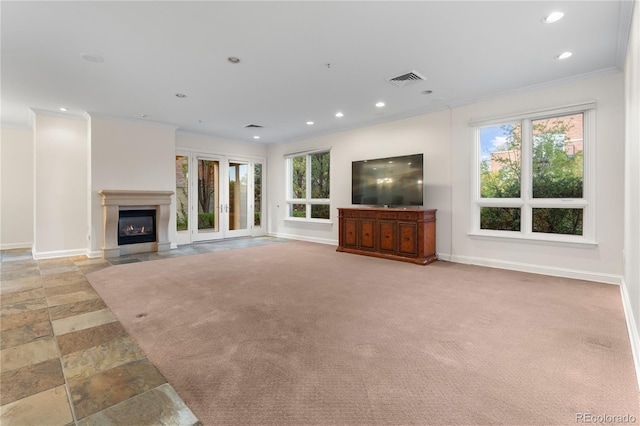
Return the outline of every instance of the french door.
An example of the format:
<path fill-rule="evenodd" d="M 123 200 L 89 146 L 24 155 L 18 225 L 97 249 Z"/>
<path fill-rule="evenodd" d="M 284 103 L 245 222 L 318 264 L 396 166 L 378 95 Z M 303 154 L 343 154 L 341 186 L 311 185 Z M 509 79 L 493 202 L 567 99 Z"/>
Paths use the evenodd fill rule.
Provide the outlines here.
<path fill-rule="evenodd" d="M 190 152 L 176 152 L 176 214 L 177 244 L 185 244 L 193 242 L 263 234 L 262 218 L 263 206 L 262 186 L 264 166 L 262 161 L 258 161 Z"/>

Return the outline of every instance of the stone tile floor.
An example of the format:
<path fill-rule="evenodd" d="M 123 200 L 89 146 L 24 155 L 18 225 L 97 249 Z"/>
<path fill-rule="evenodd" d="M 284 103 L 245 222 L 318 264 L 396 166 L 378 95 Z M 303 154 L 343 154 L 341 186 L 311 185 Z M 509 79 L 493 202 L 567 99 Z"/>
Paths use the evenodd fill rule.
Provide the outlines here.
<path fill-rule="evenodd" d="M 136 254 L 112 259 L 90 259 L 85 256 L 34 260 L 30 249 L 0 250 L 0 422 L 3 426 L 18 425 L 144 425 L 151 424 L 196 425 L 201 424 L 160 372 L 149 360 L 88 282 L 84 274 L 117 264 L 145 261 L 276 243 L 284 240 L 268 237 L 256 237 L 186 245 L 168 252 Z"/>

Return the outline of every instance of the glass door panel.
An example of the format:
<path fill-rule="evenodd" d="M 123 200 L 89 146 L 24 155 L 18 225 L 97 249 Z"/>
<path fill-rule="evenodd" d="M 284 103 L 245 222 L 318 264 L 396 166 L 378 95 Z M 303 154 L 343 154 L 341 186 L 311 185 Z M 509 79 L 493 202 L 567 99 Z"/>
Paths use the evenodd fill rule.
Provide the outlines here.
<path fill-rule="evenodd" d="M 229 166 L 228 170 L 229 174 L 228 186 L 229 202 L 229 230 L 239 230 L 248 228 L 248 205 L 247 201 L 248 187 L 248 164 L 233 162 L 229 162 Z"/>
<path fill-rule="evenodd" d="M 228 161 L 228 236 L 241 236 L 250 234 L 249 217 L 249 164 L 244 162 Z"/>
<path fill-rule="evenodd" d="M 262 219 L 263 221 L 262 212 L 262 164 L 258 163 L 254 163 L 254 180 L 253 178 L 254 185 L 254 216 L 254 231 L 262 228 Z"/>
<path fill-rule="evenodd" d="M 220 192 L 220 161 L 218 160 L 199 157 L 197 160 L 197 173 L 196 200 L 194 200 L 197 204 L 194 209 L 197 213 L 197 218 L 193 218 L 198 225 L 194 229 L 194 240 L 201 240 L 217 238 L 221 237 L 220 232 L 221 227 L 220 202 L 221 197 Z"/>
<path fill-rule="evenodd" d="M 175 157 L 176 189 L 175 188 L 176 210 L 176 220 L 177 244 L 187 244 L 191 242 L 190 237 L 188 223 L 189 225 L 189 156 L 177 153 Z"/>

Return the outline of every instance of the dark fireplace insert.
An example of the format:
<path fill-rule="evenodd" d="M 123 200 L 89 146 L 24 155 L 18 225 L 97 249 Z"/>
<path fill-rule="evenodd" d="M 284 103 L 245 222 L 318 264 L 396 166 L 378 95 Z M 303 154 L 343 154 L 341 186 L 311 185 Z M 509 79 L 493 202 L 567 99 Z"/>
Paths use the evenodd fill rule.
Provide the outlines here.
<path fill-rule="evenodd" d="M 119 210 L 118 245 L 124 245 L 156 241 L 156 210 Z"/>

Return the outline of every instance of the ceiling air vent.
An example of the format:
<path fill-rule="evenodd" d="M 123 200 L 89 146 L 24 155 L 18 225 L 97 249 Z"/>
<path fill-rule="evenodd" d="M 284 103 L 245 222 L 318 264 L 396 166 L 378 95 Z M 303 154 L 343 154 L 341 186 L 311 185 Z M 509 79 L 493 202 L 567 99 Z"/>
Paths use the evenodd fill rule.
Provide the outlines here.
<path fill-rule="evenodd" d="M 263 128 L 263 126 L 255 124 L 248 124 L 243 127 L 245 128 Z"/>
<path fill-rule="evenodd" d="M 411 71 L 401 75 L 387 79 L 387 81 L 393 84 L 398 87 L 402 87 L 413 84 L 418 83 L 427 79 L 416 71 Z"/>

